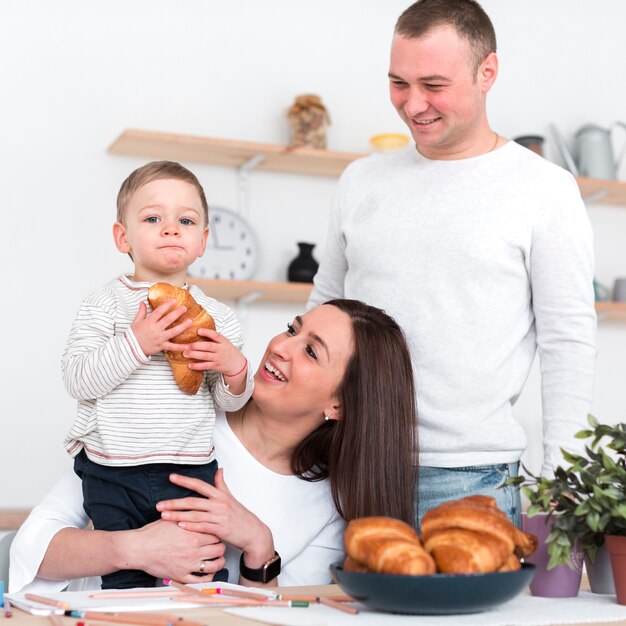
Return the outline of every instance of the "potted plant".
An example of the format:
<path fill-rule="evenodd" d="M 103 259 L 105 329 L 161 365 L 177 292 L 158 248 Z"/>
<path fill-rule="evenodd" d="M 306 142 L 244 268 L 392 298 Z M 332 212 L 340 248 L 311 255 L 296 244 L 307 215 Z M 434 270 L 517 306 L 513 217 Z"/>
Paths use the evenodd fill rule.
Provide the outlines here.
<path fill-rule="evenodd" d="M 521 486 L 530 504 L 528 511 L 529 518 L 538 513 L 547 513 L 553 529 L 546 540 L 550 561 L 548 567 L 569 563 L 570 553 L 576 545 L 588 555 L 587 563 L 595 561 L 598 549 L 606 542 L 611 555 L 615 585 L 619 604 L 626 604 L 626 563 L 622 574 L 618 574 L 616 567 L 620 560 L 613 552 L 613 547 L 622 553 L 626 561 L 626 424 L 607 425 L 599 423 L 595 417 L 588 415 L 589 428 L 576 433 L 578 439 L 592 439 L 582 455 L 574 454 L 562 450 L 564 461 L 570 465 L 566 468 L 557 466 L 552 477 L 536 476 L 524 469 L 527 475 L 510 479 L 506 484 Z M 624 586 L 620 594 L 619 581 Z"/>

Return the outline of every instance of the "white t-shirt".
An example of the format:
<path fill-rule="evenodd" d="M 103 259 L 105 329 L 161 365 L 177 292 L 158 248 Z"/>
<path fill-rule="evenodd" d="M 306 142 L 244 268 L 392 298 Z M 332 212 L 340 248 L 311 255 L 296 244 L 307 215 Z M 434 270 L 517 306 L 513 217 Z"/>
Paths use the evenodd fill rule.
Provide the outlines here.
<path fill-rule="evenodd" d="M 277 582 L 283 586 L 325 584 L 331 581 L 329 565 L 343 558 L 343 542 L 344 522 L 339 516 L 333 503 L 328 481 L 306 482 L 295 476 L 280 475 L 265 467 L 248 452 L 230 428 L 224 414 L 217 413 L 215 440 L 219 461 L 224 470 L 225 481 L 233 496 L 268 525 L 273 535 L 275 546 L 281 557 L 283 567 Z M 52 538 L 60 529 L 67 527 L 85 528 L 88 521 L 83 509 L 81 482 L 71 470 L 55 486 L 39 505 L 34 508 L 14 539 L 11 550 L 9 582 L 11 592 L 51 592 L 63 590 L 67 587 L 71 590 L 99 588 L 100 578 L 88 578 L 72 581 L 54 581 L 37 578 L 37 572 Z M 227 545 L 226 560 L 230 582 L 238 582 L 240 552 Z"/>

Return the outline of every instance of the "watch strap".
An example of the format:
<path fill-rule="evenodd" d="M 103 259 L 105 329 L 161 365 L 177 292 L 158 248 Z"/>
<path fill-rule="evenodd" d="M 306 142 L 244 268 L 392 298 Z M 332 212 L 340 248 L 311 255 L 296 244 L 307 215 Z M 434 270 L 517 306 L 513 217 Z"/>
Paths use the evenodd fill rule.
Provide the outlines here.
<path fill-rule="evenodd" d="M 242 576 L 250 581 L 266 583 L 277 577 L 281 571 L 281 558 L 276 550 L 274 556 L 267 561 L 259 568 L 250 568 L 245 564 L 243 552 L 241 555 L 239 565 L 241 577 Z"/>

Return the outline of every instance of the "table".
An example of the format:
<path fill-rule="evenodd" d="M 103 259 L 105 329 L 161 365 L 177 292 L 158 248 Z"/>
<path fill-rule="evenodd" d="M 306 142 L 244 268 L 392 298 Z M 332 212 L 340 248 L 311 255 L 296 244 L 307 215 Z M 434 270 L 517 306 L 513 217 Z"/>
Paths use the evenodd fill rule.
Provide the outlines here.
<path fill-rule="evenodd" d="M 212 608 L 183 609 L 168 612 L 177 614 L 186 619 L 212 626 L 248 626 L 259 625 L 259 622 L 226 613 L 220 608 Z M 299 595 L 323 595 L 331 597 L 335 595 L 341 595 L 345 593 L 336 585 L 324 585 L 320 586 L 292 587 L 282 587 L 278 590 L 288 594 Z M 50 618 L 30 615 L 15 608 L 11 620 L 5 620 L 3 626 L 51 626 Z M 585 623 L 585 626 L 626 626 L 626 618 L 622 621 Z M 77 618 L 65 617 L 60 617 L 63 626 L 75 626 Z M 108 626 L 108 622 L 91 622 L 89 626 Z M 419 616 L 414 616 L 417 625 L 419 622 Z M 4 619 L 0 617 L 0 625 Z"/>

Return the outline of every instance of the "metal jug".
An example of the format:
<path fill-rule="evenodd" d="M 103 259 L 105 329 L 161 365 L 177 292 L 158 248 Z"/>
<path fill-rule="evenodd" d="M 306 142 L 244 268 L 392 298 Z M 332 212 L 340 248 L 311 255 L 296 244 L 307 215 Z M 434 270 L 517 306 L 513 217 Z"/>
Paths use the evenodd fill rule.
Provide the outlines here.
<path fill-rule="evenodd" d="M 575 134 L 575 149 L 573 154 L 569 149 L 562 135 L 555 125 L 550 126 L 554 138 L 568 169 L 576 176 L 580 176 L 601 179 L 616 179 L 619 167 L 626 151 L 626 140 L 623 144 L 618 158 L 614 158 L 612 135 L 615 128 L 619 127 L 626 131 L 626 123 L 616 121 L 607 129 L 590 124 L 582 127 Z"/>

